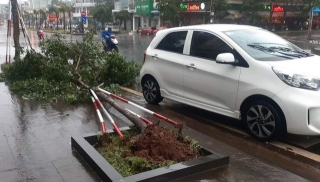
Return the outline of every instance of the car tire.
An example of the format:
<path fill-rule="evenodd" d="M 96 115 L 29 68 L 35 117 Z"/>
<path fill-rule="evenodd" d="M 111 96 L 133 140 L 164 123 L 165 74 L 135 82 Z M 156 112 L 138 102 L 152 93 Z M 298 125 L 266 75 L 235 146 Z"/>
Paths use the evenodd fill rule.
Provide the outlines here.
<path fill-rule="evenodd" d="M 266 141 L 273 139 L 278 138 L 283 136 L 283 134 L 286 134 L 285 123 L 284 118 L 280 109 L 273 104 L 270 103 L 262 100 L 258 101 L 254 101 L 246 105 L 242 112 L 242 119 L 245 123 L 245 125 L 249 133 L 255 138 L 259 140 Z"/>
<path fill-rule="evenodd" d="M 143 95 L 146 101 L 151 104 L 159 104 L 163 99 L 163 97 L 161 97 L 160 88 L 158 83 L 153 77 L 149 76 L 143 79 L 141 83 Z"/>

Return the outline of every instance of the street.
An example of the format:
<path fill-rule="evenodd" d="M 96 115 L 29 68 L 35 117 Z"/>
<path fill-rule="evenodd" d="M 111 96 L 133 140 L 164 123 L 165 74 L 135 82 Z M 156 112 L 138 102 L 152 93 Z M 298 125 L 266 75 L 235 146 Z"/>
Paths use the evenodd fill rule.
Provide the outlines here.
<path fill-rule="evenodd" d="M 44 103 L 27 100 L 11 93 L 7 84 L 0 82 L 0 162 L 0 181 L 51 181 L 80 182 L 101 181 L 97 176 L 70 147 L 70 136 L 99 132 L 100 126 L 93 105 L 66 105 L 58 103 Z M 121 95 L 131 101 L 172 119 L 182 121 L 184 125 L 183 134 L 197 140 L 201 145 L 224 155 L 230 156 L 230 165 L 195 175 L 186 179 L 181 179 L 176 181 L 199 181 L 203 182 L 222 181 L 319 181 L 320 177 L 319 165 L 320 155 L 303 150 L 303 146 L 295 141 L 303 141 L 304 138 L 293 139 L 289 137 L 286 141 L 260 142 L 247 135 L 242 125 L 238 122 L 228 118 L 189 106 L 165 99 L 163 103 L 157 106 L 147 104 L 139 92 L 139 88 L 135 87 L 137 91 L 127 88 L 122 89 Z M 142 62 L 144 52 L 152 39 L 152 36 L 127 35 L 122 34 L 118 36 L 120 54 L 130 61 Z M 0 64 L 4 63 L 6 54 L 6 26 L 0 26 Z M 107 109 L 120 127 L 133 125 L 132 123 L 107 104 Z M 308 44 L 300 35 L 282 35 L 308 51 Z M 35 32 L 30 32 L 30 38 L 32 47 L 39 52 L 39 42 Z M 126 107 L 151 120 L 158 121 L 149 115 L 121 102 L 116 102 L 122 106 Z M 65 35 L 67 41 L 81 41 L 82 35 Z M 49 39 L 53 35 L 45 32 L 45 39 Z M 22 34 L 20 40 L 22 46 L 26 45 Z M 112 128 L 112 124 L 107 121 L 107 128 Z M 10 55 L 14 55 L 14 50 L 12 46 Z M 99 35 L 95 37 L 96 41 L 100 41 Z"/>

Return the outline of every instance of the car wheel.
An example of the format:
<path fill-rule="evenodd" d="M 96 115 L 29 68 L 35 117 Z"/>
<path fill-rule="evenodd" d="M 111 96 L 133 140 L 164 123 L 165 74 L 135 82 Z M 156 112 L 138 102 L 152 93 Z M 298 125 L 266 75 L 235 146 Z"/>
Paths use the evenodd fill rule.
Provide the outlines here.
<path fill-rule="evenodd" d="M 161 97 L 159 84 L 157 82 L 154 78 L 149 76 L 150 77 L 145 77 L 142 81 L 142 87 L 143 95 L 146 101 L 151 104 L 156 104 L 160 103 L 163 99 L 163 97 Z"/>
<path fill-rule="evenodd" d="M 281 111 L 280 111 L 273 106 L 274 105 L 264 101 L 254 101 L 247 105 L 242 113 L 242 118 L 245 123 L 247 128 L 249 132 L 253 137 L 263 141 L 270 140 L 276 137 L 278 137 L 282 134 L 287 132 L 286 131 L 283 123 L 286 121 L 281 121 Z"/>

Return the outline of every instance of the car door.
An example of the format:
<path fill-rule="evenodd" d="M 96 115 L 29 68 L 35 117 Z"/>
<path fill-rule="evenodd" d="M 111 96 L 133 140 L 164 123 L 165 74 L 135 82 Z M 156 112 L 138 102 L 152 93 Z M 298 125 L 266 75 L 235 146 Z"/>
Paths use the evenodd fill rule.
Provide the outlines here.
<path fill-rule="evenodd" d="M 185 59 L 184 76 L 184 97 L 192 102 L 196 103 L 201 107 L 207 108 L 221 114 L 231 113 L 235 110 L 235 106 L 237 97 L 238 84 L 241 68 L 233 65 L 215 63 L 217 62 L 215 60 L 218 54 L 223 53 L 232 53 L 235 51 L 229 45 L 219 37 L 211 32 L 201 31 L 193 31 L 190 45 L 188 50 L 189 56 Z"/>
<path fill-rule="evenodd" d="M 177 31 L 169 33 L 162 39 L 152 52 L 147 52 L 154 58 L 154 70 L 156 77 L 161 89 L 162 96 L 171 95 L 183 97 L 183 67 L 184 69 L 183 56 L 187 56 L 182 53 L 186 52 L 185 46 L 185 42 L 188 31 L 186 30 L 184 31 Z"/>

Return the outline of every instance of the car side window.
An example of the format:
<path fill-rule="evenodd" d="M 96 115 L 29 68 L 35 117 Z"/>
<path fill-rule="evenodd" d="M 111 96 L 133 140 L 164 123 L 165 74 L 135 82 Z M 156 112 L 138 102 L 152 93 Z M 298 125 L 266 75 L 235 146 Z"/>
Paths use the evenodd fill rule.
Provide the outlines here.
<path fill-rule="evenodd" d="M 223 53 L 233 53 L 232 48 L 223 41 L 218 37 L 212 34 L 205 32 L 198 31 L 194 31 L 193 33 L 191 45 L 190 50 L 190 55 L 192 56 L 209 59 L 212 60 L 216 60 L 217 55 Z"/>
<path fill-rule="evenodd" d="M 177 53 L 181 53 L 182 55 L 184 47 L 187 34 L 187 31 L 181 31 L 179 32 L 174 32 L 170 33 L 163 38 L 161 42 L 160 42 L 156 48 L 156 49 L 173 52 Z"/>

